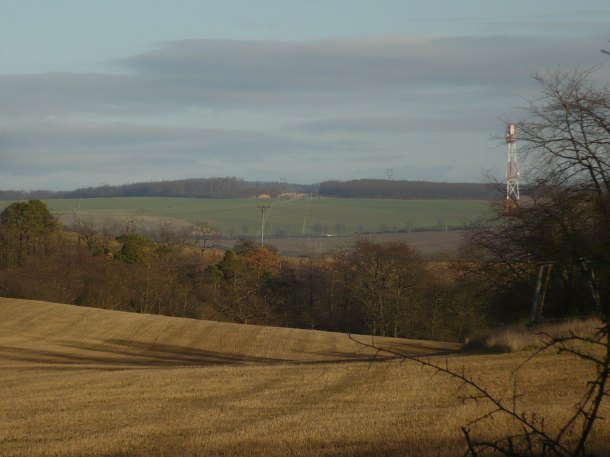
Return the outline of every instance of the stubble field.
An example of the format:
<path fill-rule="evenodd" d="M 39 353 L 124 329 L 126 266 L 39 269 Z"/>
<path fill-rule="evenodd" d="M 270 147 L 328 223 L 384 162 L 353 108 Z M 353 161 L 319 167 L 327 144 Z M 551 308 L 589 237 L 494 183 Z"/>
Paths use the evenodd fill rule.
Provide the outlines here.
<path fill-rule="evenodd" d="M 357 343 L 370 341 L 370 337 L 355 336 L 356 342 L 344 334 L 228 324 L 157 316 L 141 315 L 22 300 L 0 299 L 0 455 L 12 456 L 370 456 L 395 455 L 418 456 L 460 455 L 465 450 L 459 427 L 487 410 L 485 405 L 460 402 L 456 382 L 413 363 L 389 358 Z M 549 429 L 568 414 L 587 377 L 588 367 L 579 361 L 556 355 L 544 355 L 518 372 L 523 404 L 547 416 Z M 400 352 L 423 355 L 458 368 L 463 367 L 497 392 L 511 392 L 510 371 L 530 354 L 462 356 L 457 345 L 423 341 L 380 339 L 376 343 Z M 606 456 L 610 432 L 602 427 L 596 431 L 596 450 Z M 504 433 L 507 424 L 497 419 L 491 434 Z"/>

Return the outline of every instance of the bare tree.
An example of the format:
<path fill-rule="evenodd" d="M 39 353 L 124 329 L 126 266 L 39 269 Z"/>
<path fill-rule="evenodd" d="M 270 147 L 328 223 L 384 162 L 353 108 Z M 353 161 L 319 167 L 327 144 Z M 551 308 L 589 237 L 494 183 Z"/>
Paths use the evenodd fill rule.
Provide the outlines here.
<path fill-rule="evenodd" d="M 604 313 L 608 314 L 608 302 L 599 298 L 610 293 L 610 89 L 593 81 L 591 72 L 578 70 L 570 72 L 557 71 L 536 78 L 541 89 L 541 96 L 530 104 L 525 119 L 518 123 L 518 138 L 520 151 L 524 153 L 530 171 L 527 196 L 507 217 L 502 208 L 498 208 L 496 219 L 471 232 L 471 247 L 480 252 L 484 260 L 481 271 L 494 291 L 499 292 L 501 286 L 508 290 L 531 290 L 536 281 L 536 263 L 553 262 L 555 287 L 549 290 L 550 298 L 555 294 L 557 307 L 563 313 L 601 312 L 600 307 L 605 307 Z M 517 301 L 523 305 L 528 296 L 521 295 Z M 514 304 L 518 294 L 511 297 Z"/>
<path fill-rule="evenodd" d="M 558 266 L 560 279 L 566 284 L 578 272 L 581 278 L 580 290 L 588 290 L 591 309 L 601 320 L 600 328 L 594 336 L 584 337 L 573 335 L 558 338 L 547 336 L 542 351 L 556 348 L 559 352 L 571 354 L 595 366 L 597 375 L 589 381 L 581 399 L 568 421 L 552 434 L 545 430 L 543 420 L 519 411 L 515 401 L 511 404 L 502 403 L 470 379 L 456 376 L 495 406 L 491 412 L 477 421 L 483 423 L 497 414 L 507 414 L 520 425 L 521 432 L 498 440 L 488 441 L 474 439 L 470 425 L 463 428 L 471 455 L 497 454 L 502 455 L 523 455 L 584 456 L 594 425 L 600 418 L 600 407 L 607 396 L 610 371 L 609 308 L 610 256 L 610 89 L 593 81 L 591 71 L 576 71 L 568 72 L 556 71 L 548 75 L 535 77 L 541 89 L 541 97 L 530 105 L 526 119 L 519 123 L 521 147 L 533 167 L 531 183 L 531 200 L 521 206 L 507 222 L 488 231 L 485 239 L 487 254 L 516 273 L 537 261 L 554 261 Z"/>
<path fill-rule="evenodd" d="M 207 249 L 212 248 L 220 239 L 220 233 L 206 221 L 198 221 L 193 223 L 191 233 L 194 240 L 194 245 L 200 248 L 203 255 Z"/>
<path fill-rule="evenodd" d="M 90 216 L 85 218 L 81 215 L 80 204 L 76 207 L 72 208 L 72 212 L 73 226 L 78 235 L 78 243 L 84 243 L 87 248 L 90 252 L 95 248 L 99 230 L 94 217 Z"/>
<path fill-rule="evenodd" d="M 590 305 L 587 311 L 600 319 L 600 326 L 592 336 L 570 335 L 559 337 L 542 334 L 542 348 L 529 357 L 528 362 L 544 351 L 554 350 L 572 356 L 595 367 L 595 375 L 586 381 L 580 398 L 567 420 L 559 425 L 553 425 L 521 402 L 517 383 L 511 395 L 504 397 L 491 390 L 468 374 L 429 360 L 392 353 L 450 376 L 462 384 L 464 400 L 484 401 L 490 406 L 486 413 L 462 427 L 467 448 L 465 456 L 545 456 L 578 457 L 590 456 L 589 444 L 604 403 L 610 394 L 610 90 L 594 82 L 590 71 L 555 72 L 536 78 L 541 88 L 541 96 L 530 105 L 525 119 L 518 124 L 520 148 L 526 155 L 533 170 L 530 177 L 530 195 L 508 214 L 499 211 L 497 219 L 474 231 L 471 237 L 471 246 L 483 253 L 481 276 L 496 281 L 487 283 L 498 292 L 520 281 L 523 290 L 534 291 L 536 262 L 553 261 L 559 281 L 579 292 L 579 301 L 587 297 Z M 516 431 L 503 436 L 490 438 L 491 421 L 499 415 L 508 418 Z"/>
<path fill-rule="evenodd" d="M 344 285 L 349 299 L 360 306 L 373 340 L 376 335 L 397 337 L 405 335 L 405 327 L 415 320 L 419 306 L 423 300 L 423 290 L 430 284 L 423 259 L 414 249 L 403 243 L 396 242 L 376 243 L 364 239 L 356 242 L 353 248 L 339 253 L 335 257 L 335 268 L 344 278 Z"/>

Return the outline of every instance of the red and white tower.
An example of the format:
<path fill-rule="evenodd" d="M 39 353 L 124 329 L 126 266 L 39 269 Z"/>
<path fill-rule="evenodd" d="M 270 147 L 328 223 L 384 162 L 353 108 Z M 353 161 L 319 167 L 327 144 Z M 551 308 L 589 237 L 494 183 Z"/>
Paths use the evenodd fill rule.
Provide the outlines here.
<path fill-rule="evenodd" d="M 507 188 L 506 198 L 507 210 L 512 205 L 516 204 L 519 199 L 519 176 L 520 176 L 517 158 L 516 143 L 516 134 L 515 125 L 510 122 L 507 126 L 506 141 L 508 145 L 507 168 L 506 176 Z"/>

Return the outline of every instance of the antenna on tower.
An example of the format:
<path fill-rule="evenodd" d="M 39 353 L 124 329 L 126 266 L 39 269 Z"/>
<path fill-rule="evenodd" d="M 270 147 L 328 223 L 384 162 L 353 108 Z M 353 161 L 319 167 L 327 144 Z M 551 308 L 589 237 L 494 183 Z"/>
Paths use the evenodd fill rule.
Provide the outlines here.
<path fill-rule="evenodd" d="M 520 197 L 519 194 L 519 179 L 520 175 L 517 157 L 516 142 L 516 131 L 515 124 L 509 123 L 507 126 L 506 141 L 508 145 L 506 181 L 507 182 L 506 203 L 507 213 L 510 209 L 510 207 L 515 205 L 518 201 Z"/>
<path fill-rule="evenodd" d="M 391 168 L 387 168 L 386 173 L 386 174 L 388 178 L 388 180 L 391 180 L 393 175 L 393 169 Z"/>

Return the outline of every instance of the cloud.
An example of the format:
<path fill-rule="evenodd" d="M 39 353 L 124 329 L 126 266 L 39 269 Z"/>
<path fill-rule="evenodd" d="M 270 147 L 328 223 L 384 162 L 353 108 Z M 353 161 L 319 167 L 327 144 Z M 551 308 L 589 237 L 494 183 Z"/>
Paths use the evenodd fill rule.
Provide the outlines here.
<path fill-rule="evenodd" d="M 435 117 L 423 116 L 419 117 L 407 116 L 383 117 L 363 117 L 323 118 L 304 122 L 295 126 L 295 130 L 299 130 L 315 134 L 345 134 L 354 135 L 387 134 L 430 133 L 480 132 L 483 128 L 492 129 L 498 122 L 497 113 L 476 109 L 471 112 L 465 113 L 461 116 L 456 115 L 452 116 L 442 115 Z"/>
<path fill-rule="evenodd" d="M 262 154 L 268 157 L 299 151 L 315 150 L 321 146 L 313 140 L 288 140 L 278 135 L 246 130 L 238 130 L 180 128 L 120 123 L 45 122 L 36 124 L 24 123 L 20 125 L 0 126 L 1 147 L 12 151 L 5 163 L 13 166 L 49 169 L 59 165 L 77 169 L 85 164 L 108 163 L 110 168 L 124 162 L 164 165 L 179 162 L 186 164 L 202 163 L 211 159 L 224 159 L 238 161 L 254 161 Z"/>
<path fill-rule="evenodd" d="M 192 40 L 167 43 L 156 49 L 120 60 L 116 74 L 66 74 L 8 75 L 0 76 L 0 97 L 5 116 L 69 113 L 91 113 L 109 115 L 124 112 L 170 111 L 194 106 L 230 109 L 267 109 L 356 102 L 362 103 L 366 98 L 416 95 L 418 91 L 432 89 L 441 92 L 467 88 L 505 90 L 527 87 L 532 72 L 558 66 L 581 65 L 586 55 L 597 55 L 600 44 L 590 39 L 565 39 L 554 37 L 433 37 L 421 38 L 390 36 L 296 42 Z"/>
<path fill-rule="evenodd" d="M 223 129 L 180 128 L 138 124 L 61 121 L 32 122 L 0 124 L 0 148 L 3 165 L 0 175 L 5 188 L 41 188 L 62 189 L 102 182 L 116 184 L 153 179 L 172 179 L 216 175 L 230 175 L 245 176 L 249 179 L 266 179 L 265 174 L 284 175 L 296 164 L 320 163 L 320 151 L 344 159 L 346 155 L 360 151 L 367 145 L 367 141 L 337 140 L 324 141 L 313 138 L 296 138 L 253 130 Z M 304 169 L 316 173 L 306 165 Z"/>
<path fill-rule="evenodd" d="M 212 88 L 216 91 L 228 93 L 241 92 L 315 92 L 386 91 L 421 86 L 439 85 L 454 87 L 459 86 L 520 85 L 519 76 L 528 78 L 533 69 L 565 63 L 566 56 L 581 54 L 593 40 L 564 39 L 556 37 L 520 37 L 498 36 L 472 37 L 434 37 L 422 38 L 397 36 L 343 38 L 304 42 L 262 42 L 194 40 L 169 43 L 158 49 L 123 60 L 124 66 L 139 75 L 167 81 L 179 80 L 189 88 Z M 598 52 L 595 45 L 589 52 Z"/>
<path fill-rule="evenodd" d="M 418 170 L 429 180 L 431 175 L 479 178 L 479 170 L 471 170 L 469 161 L 455 154 L 457 133 L 470 153 L 490 162 L 484 146 L 501 118 L 535 94 L 530 74 L 560 67 L 588 66 L 599 61 L 599 49 L 607 38 L 596 42 L 592 37 L 522 36 L 447 37 L 371 36 L 301 42 L 190 40 L 165 43 L 154 49 L 116 61 L 116 72 L 105 74 L 84 73 L 0 74 L 0 152 L 3 186 L 64 188 L 102 182 L 117 183 L 144 180 L 230 174 L 252 179 L 271 179 L 276 175 L 307 182 L 357 174 L 356 170 L 392 167 L 410 174 Z M 608 69 L 602 66 L 599 77 L 609 79 Z"/>

